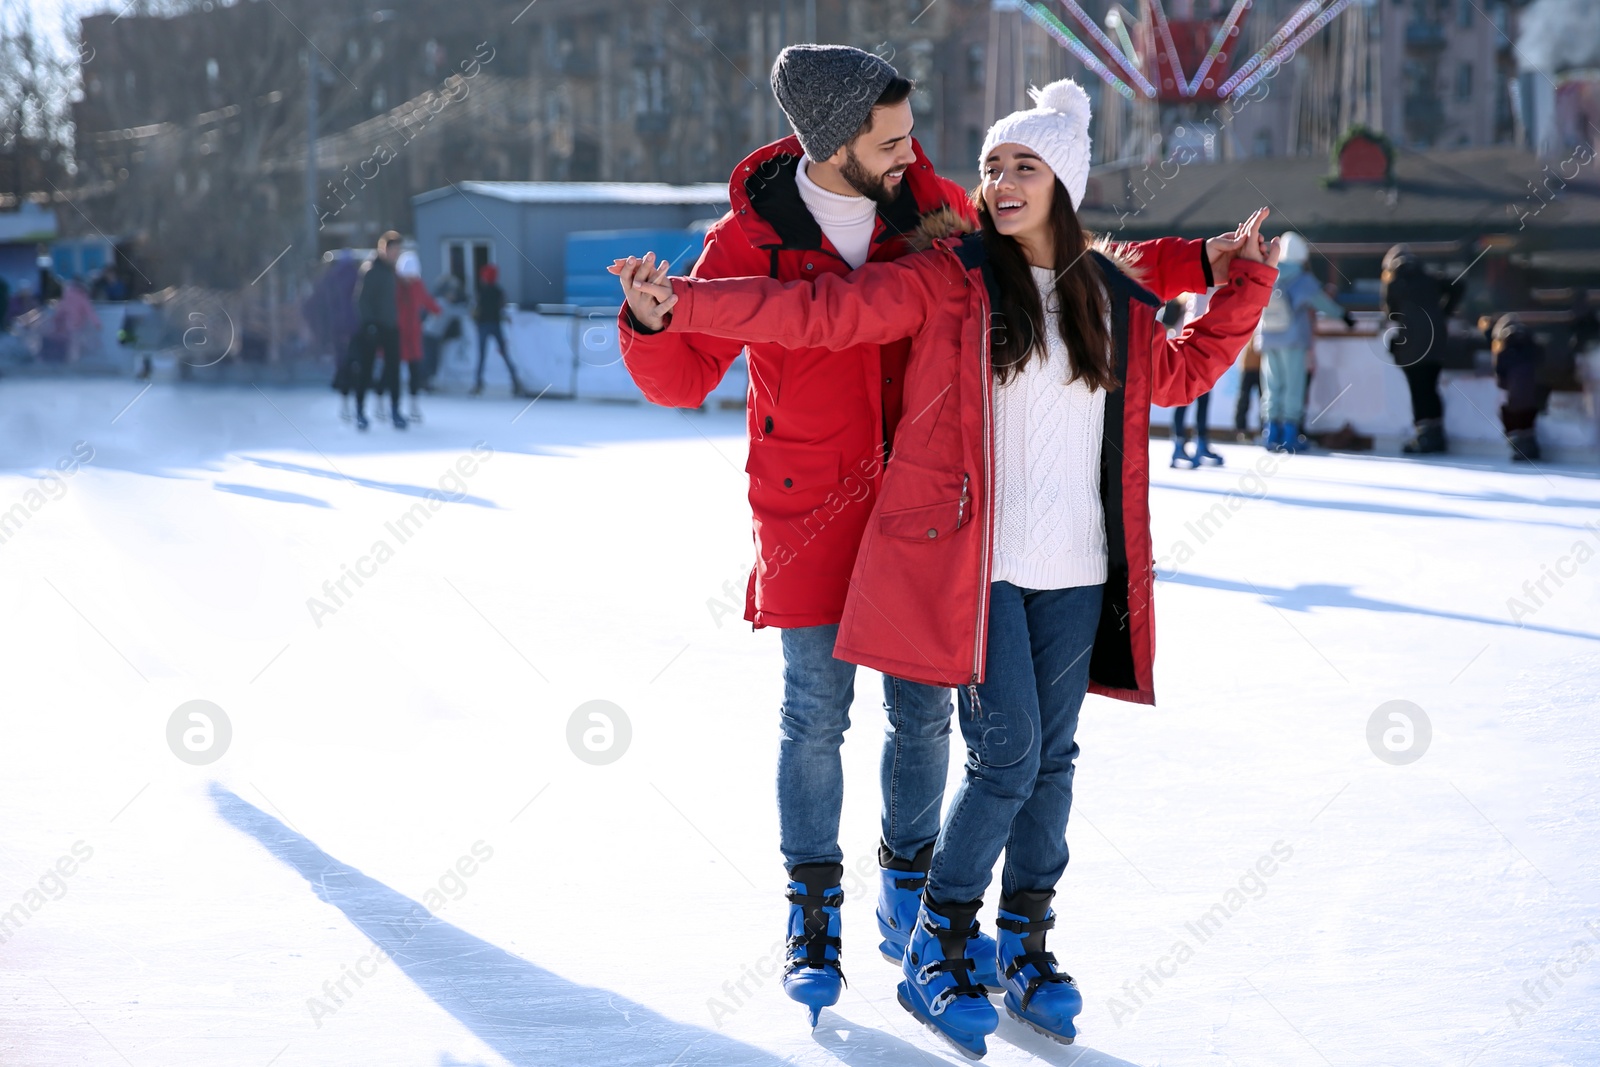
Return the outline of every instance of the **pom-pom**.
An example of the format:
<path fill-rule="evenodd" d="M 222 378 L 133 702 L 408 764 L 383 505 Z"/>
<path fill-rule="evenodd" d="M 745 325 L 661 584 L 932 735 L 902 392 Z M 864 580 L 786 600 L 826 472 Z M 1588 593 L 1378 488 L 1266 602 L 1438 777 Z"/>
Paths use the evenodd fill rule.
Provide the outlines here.
<path fill-rule="evenodd" d="M 1074 123 L 1086 129 L 1089 125 L 1091 114 L 1091 102 L 1085 90 L 1072 79 L 1061 79 L 1042 88 L 1031 88 L 1029 93 L 1036 107 L 1056 111 Z"/>

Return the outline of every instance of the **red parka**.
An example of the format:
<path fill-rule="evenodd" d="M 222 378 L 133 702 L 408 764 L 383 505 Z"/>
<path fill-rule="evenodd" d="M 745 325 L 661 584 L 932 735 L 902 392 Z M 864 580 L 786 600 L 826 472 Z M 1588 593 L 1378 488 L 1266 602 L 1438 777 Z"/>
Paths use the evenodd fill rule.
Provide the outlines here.
<path fill-rule="evenodd" d="M 859 545 L 879 491 L 879 479 L 903 406 L 910 325 L 883 339 L 831 334 L 828 343 L 811 345 L 798 336 L 762 329 L 695 335 L 678 329 L 651 333 L 634 320 L 624 305 L 618 316 L 623 362 L 648 400 L 669 407 L 699 407 L 747 342 L 750 384 L 747 401 L 749 499 L 758 560 L 747 585 L 745 618 L 756 626 L 800 627 L 840 622 Z M 795 137 L 760 148 L 738 165 L 729 183 L 731 210 L 712 226 L 691 276 L 706 279 L 764 276 L 788 283 L 851 272 L 800 198 L 796 175 L 803 152 Z M 938 177 L 914 141 L 915 157 L 896 203 L 879 209 L 868 263 L 899 259 L 923 234 L 945 235 L 956 220 L 976 223 L 968 194 L 958 184 Z M 1210 285 L 1203 242 L 1172 239 L 1143 245 L 1151 285 L 1163 299 Z"/>
<path fill-rule="evenodd" d="M 422 356 L 421 314 L 424 309 L 437 316 L 442 311 L 419 277 L 397 276 L 396 293 L 400 342 L 400 357 L 403 362 L 409 364 L 418 362 Z"/>
<path fill-rule="evenodd" d="M 649 333 L 622 306 L 619 323 L 621 353 L 631 375 L 650 402 L 672 407 L 699 407 L 749 341 L 747 422 L 750 443 L 746 468 L 758 561 L 747 584 L 745 618 L 757 626 L 800 627 L 838 622 L 843 609 L 848 577 L 877 486 L 876 472 L 899 415 L 908 342 L 903 334 L 884 344 L 847 339 L 835 350 L 797 346 L 787 337 L 692 336 L 678 331 Z M 802 201 L 796 175 L 804 151 L 793 135 L 757 150 L 739 164 L 729 181 L 730 211 L 711 227 L 692 276 L 703 278 L 766 276 L 790 282 L 851 271 Z M 953 214 L 974 222 L 966 190 L 938 176 L 913 140 L 915 154 L 894 204 L 879 207 L 868 262 L 894 260 L 912 251 L 908 240 L 928 216 Z M 856 503 L 823 523 L 807 522 L 825 495 L 848 491 Z"/>
<path fill-rule="evenodd" d="M 992 378 L 988 325 L 994 282 L 981 235 L 970 235 L 893 264 L 864 267 L 848 276 L 824 276 L 810 286 L 756 278 L 710 282 L 673 278 L 678 299 L 667 333 L 684 331 L 760 342 L 779 339 L 824 348 L 912 337 L 904 410 L 852 574 L 834 655 L 905 679 L 944 686 L 976 684 L 984 678 L 993 512 Z M 1154 704 L 1153 560 L 1148 503 L 1148 426 L 1150 405 L 1186 405 L 1211 388 L 1244 348 L 1270 295 L 1275 269 L 1234 258 L 1226 285 L 1212 298 L 1207 314 L 1171 340 L 1155 318 L 1162 301 L 1109 258 L 1095 252 L 1109 294 L 1114 370 L 1122 386 L 1106 395 L 1101 484 L 1109 557 L 1103 609 L 1090 661 L 1090 691 L 1136 703 Z M 806 520 L 822 522 L 858 506 L 840 488 L 818 503 Z"/>

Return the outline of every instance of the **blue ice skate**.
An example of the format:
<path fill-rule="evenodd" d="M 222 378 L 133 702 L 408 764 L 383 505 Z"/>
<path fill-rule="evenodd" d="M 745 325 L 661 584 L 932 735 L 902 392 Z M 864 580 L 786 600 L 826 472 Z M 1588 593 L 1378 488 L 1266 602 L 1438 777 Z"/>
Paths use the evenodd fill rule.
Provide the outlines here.
<path fill-rule="evenodd" d="M 1268 452 L 1282 452 L 1285 444 L 1287 423 L 1283 420 L 1272 419 L 1267 421 L 1262 443 Z"/>
<path fill-rule="evenodd" d="M 840 966 L 840 907 L 843 903 L 842 864 L 803 864 L 792 869 L 787 895 L 790 904 L 788 923 L 788 952 L 782 986 L 789 997 L 807 1006 L 812 1027 L 818 1024 L 821 1008 L 837 1004 L 844 980 Z"/>
<path fill-rule="evenodd" d="M 897 996 L 901 1005 L 938 1036 L 946 1040 L 967 1058 L 977 1059 L 986 1054 L 986 1037 L 998 1027 L 998 1014 L 972 976 L 975 965 L 971 955 L 976 949 L 978 931 L 976 916 L 981 900 L 959 905 L 933 905 L 924 900 L 911 934 L 901 969 L 905 979 L 898 984 Z"/>
<path fill-rule="evenodd" d="M 1045 933 L 1055 926 L 1055 915 L 1050 906 L 1053 890 L 1023 892 L 1002 900 L 996 924 L 999 931 L 999 958 L 1005 974 L 1005 1005 L 1008 1015 L 1046 1037 L 1064 1044 L 1071 1044 L 1076 1036 L 1074 1019 L 1082 1009 L 1082 997 L 1071 977 L 1056 970 L 1054 955 L 1045 949 Z"/>
<path fill-rule="evenodd" d="M 933 849 L 930 843 L 910 861 L 897 859 L 880 847 L 881 879 L 876 918 L 883 939 L 879 947 L 884 958 L 895 965 L 901 964 L 921 903 L 921 894 L 925 887 Z M 972 954 L 975 965 L 973 980 L 992 993 L 999 993 L 1003 987 L 996 966 L 996 943 L 988 934 L 979 933 Z"/>

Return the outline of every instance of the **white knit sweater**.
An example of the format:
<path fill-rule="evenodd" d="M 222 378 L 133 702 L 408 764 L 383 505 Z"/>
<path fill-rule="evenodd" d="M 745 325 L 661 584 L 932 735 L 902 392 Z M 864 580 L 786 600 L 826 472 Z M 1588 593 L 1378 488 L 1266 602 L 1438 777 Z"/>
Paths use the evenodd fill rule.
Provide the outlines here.
<path fill-rule="evenodd" d="M 1056 589 L 1105 583 L 1107 576 L 1107 545 L 1099 484 L 1106 391 L 1091 391 L 1081 380 L 1066 384 L 1069 368 L 1066 344 L 1059 331 L 1053 271 L 1035 267 L 1031 270 L 1043 296 L 1049 330 L 1045 359 L 1036 352 L 1023 372 L 995 388 L 993 395 L 995 446 L 995 517 L 992 580 L 1009 582 L 1025 589 Z"/>

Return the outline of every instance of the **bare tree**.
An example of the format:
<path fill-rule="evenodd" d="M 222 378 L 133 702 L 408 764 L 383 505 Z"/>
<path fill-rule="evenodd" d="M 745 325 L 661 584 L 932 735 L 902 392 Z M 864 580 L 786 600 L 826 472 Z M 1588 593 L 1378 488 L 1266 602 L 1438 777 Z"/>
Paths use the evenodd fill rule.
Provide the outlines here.
<path fill-rule="evenodd" d="M 37 24 L 34 11 L 26 0 L 0 0 L 0 189 L 12 204 L 30 194 L 46 192 L 66 181 L 66 167 L 70 160 L 69 111 L 74 62 L 59 54 Z"/>

